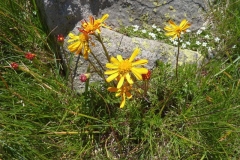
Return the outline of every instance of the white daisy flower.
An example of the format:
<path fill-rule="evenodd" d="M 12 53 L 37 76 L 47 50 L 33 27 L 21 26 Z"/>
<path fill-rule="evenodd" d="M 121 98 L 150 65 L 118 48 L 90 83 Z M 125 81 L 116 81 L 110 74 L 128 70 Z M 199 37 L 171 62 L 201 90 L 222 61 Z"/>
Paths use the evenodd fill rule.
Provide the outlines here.
<path fill-rule="evenodd" d="M 158 27 L 154 24 L 152 26 L 152 28 L 156 29 L 154 28 Z"/>
<path fill-rule="evenodd" d="M 196 33 L 198 35 L 200 35 L 202 32 L 203 31 L 199 29 Z"/>
<path fill-rule="evenodd" d="M 150 32 L 149 35 L 150 36 L 154 39 L 156 39 L 156 35 L 155 34 Z"/>
<path fill-rule="evenodd" d="M 211 37 L 208 35 L 203 36 L 207 39 L 209 39 Z"/>
<path fill-rule="evenodd" d="M 174 39 L 172 38 L 168 39 L 172 42 L 174 42 Z"/>
<path fill-rule="evenodd" d="M 219 43 L 220 39 L 220 38 L 217 37 L 213 40 L 215 40 L 215 42 Z"/>
<path fill-rule="evenodd" d="M 174 46 L 175 45 L 178 45 L 178 42 L 177 41 L 173 41 Z"/>
<path fill-rule="evenodd" d="M 136 28 L 134 28 L 133 31 L 135 32 L 139 29 Z"/>
<path fill-rule="evenodd" d="M 182 43 L 182 48 L 186 48 L 186 44 L 184 43 Z"/>
<path fill-rule="evenodd" d="M 203 41 L 202 46 L 206 47 L 208 45 L 206 44 L 208 43 L 204 42 Z"/>
<path fill-rule="evenodd" d="M 131 26 L 137 29 L 139 29 L 139 26 L 137 25 L 133 25 Z"/>
<path fill-rule="evenodd" d="M 201 42 L 197 41 L 196 42 L 197 45 L 201 45 Z"/>
<path fill-rule="evenodd" d="M 159 28 L 155 29 L 159 32 L 162 30 Z"/>
<path fill-rule="evenodd" d="M 189 45 L 192 44 L 188 41 L 187 40 L 186 45 Z"/>
<path fill-rule="evenodd" d="M 143 28 L 142 33 L 145 33 L 148 32 L 144 29 Z"/>

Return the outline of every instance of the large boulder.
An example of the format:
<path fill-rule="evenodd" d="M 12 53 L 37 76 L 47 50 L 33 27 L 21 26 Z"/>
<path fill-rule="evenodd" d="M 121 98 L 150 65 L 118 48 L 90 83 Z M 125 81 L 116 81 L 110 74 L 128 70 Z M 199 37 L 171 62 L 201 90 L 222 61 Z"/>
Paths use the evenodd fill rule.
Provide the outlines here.
<path fill-rule="evenodd" d="M 46 24 L 49 30 L 53 35 L 62 34 L 66 35 L 70 31 L 75 27 L 76 23 L 83 19 L 83 18 L 87 19 L 89 15 L 94 15 L 98 18 L 107 12 L 110 16 L 107 23 L 115 28 L 122 26 L 121 25 L 125 26 L 134 24 L 143 25 L 150 25 L 154 24 L 162 27 L 164 22 L 169 21 L 167 20 L 172 19 L 177 22 L 181 21 L 183 18 L 187 18 L 192 24 L 192 29 L 196 29 L 202 26 L 204 22 L 203 14 L 207 9 L 207 4 L 204 4 L 205 0 L 140 0 L 37 0 L 37 5 L 43 18 L 43 20 Z"/>

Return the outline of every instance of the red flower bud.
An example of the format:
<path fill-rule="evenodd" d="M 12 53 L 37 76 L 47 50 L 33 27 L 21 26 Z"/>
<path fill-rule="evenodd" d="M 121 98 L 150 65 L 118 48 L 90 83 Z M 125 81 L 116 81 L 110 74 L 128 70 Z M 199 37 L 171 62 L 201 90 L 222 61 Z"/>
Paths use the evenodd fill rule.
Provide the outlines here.
<path fill-rule="evenodd" d="M 87 73 L 85 74 L 81 74 L 80 77 L 79 77 L 81 82 L 85 82 L 89 79 L 90 75 L 91 74 Z"/>
<path fill-rule="evenodd" d="M 63 45 L 64 41 L 64 36 L 61 34 L 60 33 L 57 37 L 57 42 L 61 45 Z"/>
<path fill-rule="evenodd" d="M 11 66 L 14 70 L 18 69 L 19 65 L 15 62 L 13 62 L 10 64 Z"/>
<path fill-rule="evenodd" d="M 147 74 L 142 74 L 142 79 L 145 80 L 149 80 L 151 76 L 151 71 L 149 69 Z"/>
<path fill-rule="evenodd" d="M 34 59 L 36 55 L 32 53 L 28 52 L 25 54 L 25 57 L 30 60 L 33 60 Z"/>

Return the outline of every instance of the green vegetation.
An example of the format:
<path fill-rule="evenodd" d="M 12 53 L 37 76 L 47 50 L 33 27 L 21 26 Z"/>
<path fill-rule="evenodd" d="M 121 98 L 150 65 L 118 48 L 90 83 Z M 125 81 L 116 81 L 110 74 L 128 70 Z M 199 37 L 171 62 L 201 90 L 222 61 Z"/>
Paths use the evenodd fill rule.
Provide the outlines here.
<path fill-rule="evenodd" d="M 198 50 L 204 55 L 209 55 L 207 47 L 195 45 L 197 39 L 202 43 L 206 41 L 215 53 L 211 58 L 200 66 L 189 64 L 179 66 L 177 82 L 172 67 L 159 61 L 156 64 L 156 69 L 152 71 L 149 88 L 145 96 L 134 95 L 135 98 L 128 100 L 124 108 L 119 108 L 119 99 L 106 90 L 106 84 L 92 83 L 87 94 L 75 94 L 67 84 L 67 79 L 61 73 L 57 50 L 52 44 L 47 32 L 40 22 L 36 6 L 34 0 L 29 1 L 21 0 L 2 0 L 0 4 L 0 143 L 0 159 L 30 160 L 35 159 L 43 160 L 52 159 L 165 159 L 217 159 L 239 159 L 240 155 L 240 66 L 239 50 L 240 46 L 239 40 L 240 30 L 240 0 L 232 0 L 227 4 L 223 1 L 217 0 L 207 16 L 211 19 L 213 24 L 209 26 L 200 34 L 190 33 L 184 34 L 184 38 L 191 43 L 187 48 Z M 149 38 L 149 31 L 158 34 L 156 39 L 171 43 L 168 38 L 164 36 L 162 27 L 160 32 L 152 28 L 146 28 L 146 33 L 132 31 L 135 28 L 131 26 L 123 31 L 130 36 L 139 36 Z M 37 55 L 33 60 L 29 60 L 24 57 L 28 51 Z M 18 63 L 19 68 L 15 70 L 11 66 L 12 62 Z M 209 42 L 206 39 L 206 35 L 210 36 Z M 214 41 L 219 36 L 219 42 Z"/>

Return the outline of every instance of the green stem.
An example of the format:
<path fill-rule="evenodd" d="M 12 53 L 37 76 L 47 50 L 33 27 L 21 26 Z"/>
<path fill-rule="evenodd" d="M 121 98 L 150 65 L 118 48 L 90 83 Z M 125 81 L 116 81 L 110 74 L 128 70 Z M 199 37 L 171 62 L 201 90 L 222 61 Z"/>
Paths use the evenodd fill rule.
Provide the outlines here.
<path fill-rule="evenodd" d="M 178 37 L 178 48 L 176 60 L 176 79 L 178 82 L 178 63 L 180 51 L 180 40 Z"/>
<path fill-rule="evenodd" d="M 102 72 L 97 69 L 97 68 L 90 59 L 87 59 L 88 61 L 94 69 L 95 71 L 95 73 L 96 71 L 98 75 L 104 79 L 105 79 L 105 78 Z"/>
<path fill-rule="evenodd" d="M 101 63 L 95 55 L 95 54 L 91 52 L 91 53 L 96 61 L 97 61 L 98 65 L 101 67 L 104 72 L 105 70 L 103 67 Z"/>
<path fill-rule="evenodd" d="M 88 78 L 85 84 L 85 92 L 83 92 L 87 95 L 89 84 L 90 78 Z M 87 69 L 87 73 L 90 73 L 90 64 Z"/>
<path fill-rule="evenodd" d="M 100 35 L 101 34 L 96 34 L 98 35 L 94 34 L 99 42 L 100 42 L 104 50 L 105 54 L 106 58 L 107 57 L 109 63 L 110 61 L 110 57 L 108 52 L 104 44 Z"/>

